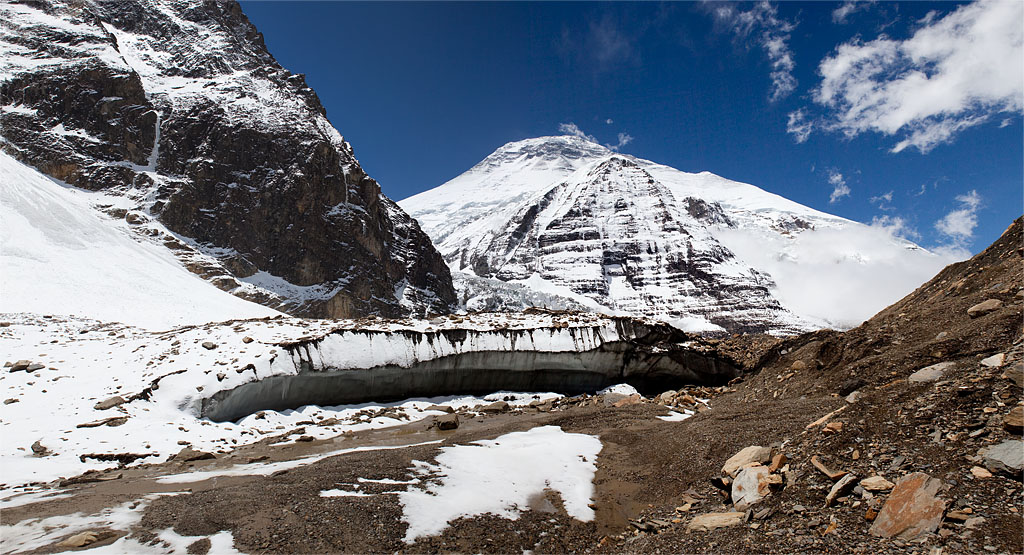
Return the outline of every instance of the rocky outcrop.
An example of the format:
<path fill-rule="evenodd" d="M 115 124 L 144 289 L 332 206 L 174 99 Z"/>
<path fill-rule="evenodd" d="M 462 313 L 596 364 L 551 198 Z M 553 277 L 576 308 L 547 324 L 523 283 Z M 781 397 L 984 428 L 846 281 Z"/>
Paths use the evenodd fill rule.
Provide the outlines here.
<path fill-rule="evenodd" d="M 121 2 L 62 2 L 7 4 L 0 8 L 4 25 L 0 26 L 1 148 L 52 177 L 82 188 L 103 190 L 126 199 L 133 210 L 112 209 L 107 212 L 129 220 L 139 234 L 162 240 L 190 269 L 222 288 L 297 315 L 321 317 L 446 313 L 455 300 L 449 270 L 417 223 L 381 193 L 379 185 L 362 170 L 350 146 L 331 125 L 318 98 L 302 78 L 280 67 L 266 49 L 261 36 L 235 2 L 128 0 Z"/>

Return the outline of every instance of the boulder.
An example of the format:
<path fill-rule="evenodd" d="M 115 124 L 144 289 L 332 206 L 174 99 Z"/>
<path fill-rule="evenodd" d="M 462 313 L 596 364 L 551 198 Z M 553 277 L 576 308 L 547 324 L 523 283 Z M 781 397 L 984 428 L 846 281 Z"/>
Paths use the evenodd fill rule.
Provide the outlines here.
<path fill-rule="evenodd" d="M 1002 375 L 1002 378 L 1011 380 L 1019 387 L 1024 387 L 1024 361 L 1018 361 L 1005 370 Z"/>
<path fill-rule="evenodd" d="M 900 479 L 871 526 L 870 531 L 872 535 L 887 538 L 896 537 L 906 540 L 911 540 L 923 534 L 934 532 L 941 523 L 946 502 L 936 496 L 942 485 L 941 481 L 921 472 L 916 472 L 907 475 Z"/>
<path fill-rule="evenodd" d="M 217 344 L 213 342 L 208 341 L 204 341 L 201 345 L 203 348 L 209 350 L 213 350 L 217 348 Z"/>
<path fill-rule="evenodd" d="M 15 362 L 10 366 L 10 372 L 26 370 L 32 362 L 29 360 L 19 360 Z"/>
<path fill-rule="evenodd" d="M 212 453 L 194 450 L 190 447 L 185 447 L 176 454 L 172 459 L 181 462 L 187 462 L 211 459 L 217 458 Z"/>
<path fill-rule="evenodd" d="M 505 412 L 509 410 L 509 404 L 504 401 L 499 401 L 483 406 L 478 409 L 479 412 L 488 413 L 500 413 Z"/>
<path fill-rule="evenodd" d="M 450 406 L 440 405 L 430 405 L 423 410 L 428 411 L 436 411 L 448 413 L 450 414 L 455 412 L 454 408 Z"/>
<path fill-rule="evenodd" d="M 457 414 L 446 414 L 441 416 L 435 417 L 434 424 L 439 430 L 453 430 L 458 428 L 460 423 Z"/>
<path fill-rule="evenodd" d="M 123 397 L 119 396 L 115 396 L 99 402 L 94 405 L 94 410 L 106 410 L 120 405 L 125 403 L 126 401 Z"/>
<path fill-rule="evenodd" d="M 979 454 L 983 459 L 985 467 L 994 473 L 1000 473 L 1018 477 L 1024 469 L 1024 441 L 1018 440 L 1006 440 L 999 444 L 982 449 Z"/>
<path fill-rule="evenodd" d="M 666 405 L 672 403 L 675 399 L 677 395 L 676 391 L 671 390 L 663 393 L 656 398 L 657 402 L 661 403 Z"/>
<path fill-rule="evenodd" d="M 711 531 L 720 528 L 735 526 L 742 524 L 745 516 L 745 512 L 725 512 L 721 513 L 709 513 L 697 516 L 688 524 L 687 529 L 690 531 Z"/>
<path fill-rule="evenodd" d="M 956 365 L 952 362 L 942 362 L 920 369 L 909 376 L 908 381 L 918 383 L 933 382 L 939 380 L 947 369 L 948 369 Z"/>
<path fill-rule="evenodd" d="M 770 486 L 768 478 L 770 474 L 768 467 L 756 465 L 744 468 L 738 472 L 732 484 L 731 495 L 735 508 L 740 511 L 744 511 L 752 505 L 758 502 L 770 493 Z"/>
<path fill-rule="evenodd" d="M 989 299 L 972 306 L 967 311 L 969 318 L 976 318 L 988 314 L 997 310 L 1002 307 L 1002 301 L 995 299 Z"/>
<path fill-rule="evenodd" d="M 632 394 L 613 403 L 612 406 L 616 408 L 634 405 L 641 403 L 643 399 L 642 395 L 636 394 Z"/>
<path fill-rule="evenodd" d="M 57 546 L 62 547 L 77 548 L 86 546 L 97 541 L 99 537 L 98 533 L 91 531 L 86 531 L 74 535 L 58 543 Z"/>
<path fill-rule="evenodd" d="M 31 447 L 32 452 L 37 456 L 45 456 L 49 453 L 49 449 L 41 444 L 38 440 L 32 444 Z"/>
<path fill-rule="evenodd" d="M 743 467 L 753 463 L 758 463 L 762 464 L 769 463 L 771 458 L 771 449 L 767 447 L 755 446 L 750 446 L 740 451 L 728 459 L 721 469 L 723 474 L 727 476 L 735 476 L 738 471 Z"/>
<path fill-rule="evenodd" d="M 894 484 L 881 476 L 876 475 L 863 479 L 859 485 L 868 491 L 874 492 L 883 491 L 887 491 L 893 488 Z"/>

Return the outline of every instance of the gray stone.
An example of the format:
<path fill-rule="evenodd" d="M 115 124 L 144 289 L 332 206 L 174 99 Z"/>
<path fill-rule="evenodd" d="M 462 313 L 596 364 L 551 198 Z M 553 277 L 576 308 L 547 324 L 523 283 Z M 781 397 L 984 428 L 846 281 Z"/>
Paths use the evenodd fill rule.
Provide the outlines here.
<path fill-rule="evenodd" d="M 735 508 L 740 511 L 744 511 L 754 504 L 758 502 L 770 493 L 765 479 L 769 473 L 768 467 L 758 465 L 744 468 L 737 473 L 731 489 L 731 495 Z"/>
<path fill-rule="evenodd" d="M 1002 301 L 995 299 L 988 299 L 969 308 L 967 312 L 970 318 L 976 318 L 988 314 L 997 310 L 1002 307 Z"/>
<path fill-rule="evenodd" d="M 1005 359 L 1005 354 L 999 353 L 988 357 L 980 361 L 981 365 L 987 367 L 991 368 L 995 367 L 996 368 L 1001 367 Z"/>
<path fill-rule="evenodd" d="M 894 484 L 883 477 L 878 475 L 863 479 L 859 485 L 868 491 L 887 491 L 893 488 Z"/>
<path fill-rule="evenodd" d="M 190 447 L 185 447 L 172 458 L 177 461 L 184 462 L 212 459 L 217 458 L 212 453 L 194 450 Z"/>
<path fill-rule="evenodd" d="M 479 412 L 488 413 L 500 413 L 505 412 L 509 410 L 509 404 L 504 401 L 499 401 L 483 406 L 479 408 Z"/>
<path fill-rule="evenodd" d="M 1011 380 L 1019 387 L 1024 387 L 1024 361 L 1018 361 L 1005 369 L 1002 375 L 1002 378 Z"/>
<path fill-rule="evenodd" d="M 31 449 L 34 454 L 38 456 L 43 456 L 48 455 L 49 449 L 42 445 L 38 440 L 31 445 Z"/>
<path fill-rule="evenodd" d="M 834 503 L 836 499 L 852 489 L 857 479 L 855 475 L 851 474 L 847 474 L 833 485 L 826 497 L 825 506 L 828 507 Z"/>
<path fill-rule="evenodd" d="M 31 363 L 31 360 L 18 360 L 11 365 L 10 370 L 12 372 L 24 370 L 28 368 Z"/>
<path fill-rule="evenodd" d="M 956 365 L 952 362 L 943 362 L 928 366 L 915 372 L 909 376 L 908 381 L 917 383 L 934 382 L 941 378 L 946 370 Z"/>
<path fill-rule="evenodd" d="M 200 345 L 204 348 L 208 350 L 212 350 L 217 348 L 217 344 L 209 341 L 205 341 Z"/>
<path fill-rule="evenodd" d="M 1000 473 L 1018 477 L 1024 470 L 1024 441 L 1018 440 L 1006 440 L 999 444 L 982 449 L 978 454 L 983 458 L 985 467 L 995 473 Z"/>

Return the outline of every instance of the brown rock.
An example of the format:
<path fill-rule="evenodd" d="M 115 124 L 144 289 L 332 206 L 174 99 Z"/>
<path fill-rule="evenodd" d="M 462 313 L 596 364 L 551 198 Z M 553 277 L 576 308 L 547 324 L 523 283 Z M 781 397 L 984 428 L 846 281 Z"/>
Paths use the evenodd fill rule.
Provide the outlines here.
<path fill-rule="evenodd" d="M 57 544 L 58 547 L 62 547 L 79 548 L 96 542 L 99 536 L 96 532 L 90 531 L 86 531 L 74 535 L 64 540 Z"/>
<path fill-rule="evenodd" d="M 841 496 L 854 487 L 857 477 L 852 474 L 848 474 L 833 485 L 826 497 L 825 506 L 828 507 L 832 505 L 837 498 Z"/>
<path fill-rule="evenodd" d="M 641 403 L 643 399 L 641 395 L 637 394 L 633 394 L 628 396 L 613 403 L 612 406 L 616 408 L 634 405 Z"/>
<path fill-rule="evenodd" d="M 896 537 L 907 540 L 913 539 L 923 534 L 934 532 L 941 522 L 946 502 L 936 496 L 943 483 L 939 480 L 932 478 L 925 473 L 915 472 L 900 479 L 870 529 L 872 535 L 889 538 Z"/>
<path fill-rule="evenodd" d="M 254 341 L 252 337 L 246 336 L 242 338 L 242 342 L 245 344 L 248 344 Z"/>
<path fill-rule="evenodd" d="M 1020 434 L 1024 431 L 1024 407 L 1018 406 L 1009 411 L 1009 413 L 1004 417 L 1003 422 L 1004 427 L 1009 431 L 1013 433 Z"/>
<path fill-rule="evenodd" d="M 997 310 L 1002 307 L 1002 301 L 995 299 L 988 299 L 969 308 L 967 312 L 970 318 L 976 318 L 988 314 Z"/>
<path fill-rule="evenodd" d="M 217 458 L 212 453 L 194 450 L 190 447 L 185 447 L 174 456 L 173 459 L 180 462 L 187 462 L 211 459 Z"/>
<path fill-rule="evenodd" d="M 790 365 L 790 370 L 796 372 L 804 370 L 807 368 L 807 364 L 801 360 L 797 360 Z"/>
<path fill-rule="evenodd" d="M 483 406 L 478 409 L 479 412 L 488 413 L 500 413 L 505 412 L 509 410 L 509 406 L 507 402 L 503 401 L 498 401 L 493 403 Z"/>
<path fill-rule="evenodd" d="M 451 406 L 437 405 L 430 405 L 423 410 L 428 411 L 438 411 L 448 413 L 450 414 L 456 412 Z"/>
<path fill-rule="evenodd" d="M 844 471 L 834 471 L 830 469 L 821 462 L 817 455 L 811 457 L 811 464 L 817 469 L 833 480 L 837 480 L 849 473 Z"/>
<path fill-rule="evenodd" d="M 1001 377 L 1012 381 L 1019 387 L 1024 387 L 1024 361 L 1018 361 L 1005 369 Z"/>
<path fill-rule="evenodd" d="M 441 416 L 435 417 L 434 424 L 439 430 L 453 430 L 458 428 L 460 424 L 458 416 L 455 414 L 446 414 Z"/>
<path fill-rule="evenodd" d="M 781 453 L 779 453 L 772 457 L 771 463 L 769 467 L 769 471 L 773 473 L 776 472 L 785 465 L 787 461 L 787 457 Z"/>
<path fill-rule="evenodd" d="M 843 422 L 829 422 L 821 431 L 826 434 L 832 434 L 841 432 L 843 428 Z"/>
<path fill-rule="evenodd" d="M 99 402 L 94 405 L 94 410 L 106 410 L 120 405 L 125 403 L 126 401 L 123 397 L 119 396 L 115 396 Z"/>
<path fill-rule="evenodd" d="M 860 486 L 864 488 L 865 490 L 874 492 L 881 491 L 887 491 L 893 488 L 894 484 L 883 477 L 875 475 L 865 479 L 860 482 Z"/>

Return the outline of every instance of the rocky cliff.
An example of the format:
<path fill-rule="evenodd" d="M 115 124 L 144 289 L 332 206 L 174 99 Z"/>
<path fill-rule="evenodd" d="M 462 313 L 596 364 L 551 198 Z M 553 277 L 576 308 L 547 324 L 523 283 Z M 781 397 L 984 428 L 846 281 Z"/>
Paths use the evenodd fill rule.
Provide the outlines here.
<path fill-rule="evenodd" d="M 403 315 L 447 312 L 455 299 L 448 268 L 415 221 L 381 193 L 379 185 L 362 170 L 350 146 L 329 122 L 324 109 L 301 75 L 294 75 L 278 65 L 236 2 L 129 0 L 114 2 L 71 1 L 8 3 L 0 7 L 0 148 L 54 178 L 75 186 L 109 193 L 108 215 L 127 218 L 139 235 L 161 240 L 188 268 L 223 289 L 300 316 L 345 318 L 368 314 Z"/>

